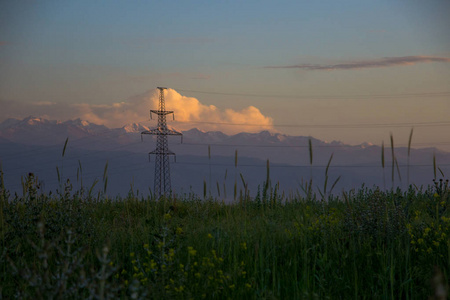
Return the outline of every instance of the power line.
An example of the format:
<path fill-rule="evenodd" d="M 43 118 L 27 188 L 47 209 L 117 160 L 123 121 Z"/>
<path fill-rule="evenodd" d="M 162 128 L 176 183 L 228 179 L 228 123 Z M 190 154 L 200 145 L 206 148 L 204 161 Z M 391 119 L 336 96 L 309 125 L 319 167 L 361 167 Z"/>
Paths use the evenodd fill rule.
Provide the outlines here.
<path fill-rule="evenodd" d="M 328 168 L 326 167 L 333 168 L 384 168 L 380 165 L 329 165 L 331 166 L 323 165 L 295 165 L 271 164 L 269 168 Z M 216 166 L 235 167 L 234 163 L 225 164 L 227 163 L 203 163 L 181 162 L 177 162 L 177 164 L 184 165 L 212 166 Z M 238 164 L 237 167 L 256 167 L 267 168 L 266 162 L 259 164 Z M 428 164 L 409 164 L 409 167 L 432 167 L 432 165 Z M 399 167 L 407 167 L 407 164 L 399 164 Z M 450 166 L 450 164 L 439 164 L 439 166 Z"/>
<path fill-rule="evenodd" d="M 175 123 L 198 124 L 222 125 L 237 126 L 247 126 L 266 127 L 270 126 L 277 127 L 287 127 L 310 128 L 338 128 L 342 129 L 361 128 L 372 128 L 395 127 L 443 127 L 450 126 L 450 121 L 421 122 L 413 123 L 364 123 L 342 124 L 319 124 L 315 125 L 307 124 L 265 124 L 243 123 L 216 122 L 195 121 L 175 121 Z"/>
<path fill-rule="evenodd" d="M 267 145 L 261 144 L 263 145 L 240 144 L 229 144 L 207 143 L 203 143 L 183 142 L 182 146 L 209 146 L 230 147 L 234 147 L 269 148 L 309 148 L 309 145 Z M 338 145 L 313 145 L 314 148 L 354 148 L 362 145 L 344 145 L 340 144 Z M 439 145 L 450 145 L 450 142 L 442 142 L 438 143 L 412 143 L 412 146 Z M 405 147 L 408 145 L 399 144 L 394 148 Z M 376 146 L 381 147 L 381 146 L 372 144 L 366 147 Z"/>
<path fill-rule="evenodd" d="M 329 100 L 336 99 L 346 100 L 363 99 L 384 98 L 388 99 L 397 98 L 424 97 L 443 97 L 450 96 L 450 92 L 438 92 L 416 93 L 410 93 L 388 94 L 370 94 L 348 95 L 278 95 L 256 94 L 220 92 L 210 91 L 189 90 L 181 89 L 176 89 L 176 91 L 192 93 L 207 94 L 217 95 L 236 96 L 250 97 L 269 98 L 301 99 Z"/>

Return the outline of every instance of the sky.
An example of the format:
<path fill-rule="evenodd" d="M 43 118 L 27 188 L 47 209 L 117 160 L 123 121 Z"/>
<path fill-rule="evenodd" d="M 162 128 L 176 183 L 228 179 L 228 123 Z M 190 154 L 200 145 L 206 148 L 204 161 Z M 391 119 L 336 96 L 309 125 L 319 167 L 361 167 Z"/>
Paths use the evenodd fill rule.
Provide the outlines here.
<path fill-rule="evenodd" d="M 391 133 L 398 145 L 406 145 L 412 128 L 414 128 L 413 147 L 434 146 L 450 152 L 450 2 L 446 0 L 310 1 L 126 1 L 6 0 L 0 3 L 0 122 L 9 118 L 23 118 L 31 115 L 64 121 L 79 118 L 111 127 L 120 127 L 128 123 L 142 122 L 149 127 L 156 122 L 149 120 L 148 111 L 157 105 L 157 86 L 166 87 L 166 109 L 175 111 L 175 121 L 170 121 L 170 126 L 180 130 L 196 127 L 203 130 L 221 130 L 228 134 L 266 130 L 293 135 L 311 136 L 328 141 L 336 140 L 351 144 L 389 142 Z"/>

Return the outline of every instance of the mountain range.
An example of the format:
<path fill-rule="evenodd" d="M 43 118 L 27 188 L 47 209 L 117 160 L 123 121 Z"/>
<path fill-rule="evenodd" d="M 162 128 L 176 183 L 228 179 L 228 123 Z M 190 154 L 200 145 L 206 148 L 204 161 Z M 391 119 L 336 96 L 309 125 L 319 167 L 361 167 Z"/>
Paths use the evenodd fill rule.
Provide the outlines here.
<path fill-rule="evenodd" d="M 301 191 L 301 184 L 312 177 L 316 189 L 322 189 L 326 180 L 329 187 L 338 178 L 334 191 L 361 187 L 361 185 L 389 188 L 396 186 L 406 188 L 410 183 L 418 186 L 431 184 L 434 177 L 444 176 L 450 172 L 450 153 L 433 148 L 411 149 L 404 147 L 395 148 L 394 178 L 393 176 L 391 148 L 384 148 L 384 168 L 381 160 L 382 147 L 368 143 L 352 146 L 337 141 L 327 142 L 304 136 L 292 136 L 264 131 L 257 133 L 243 133 L 228 135 L 218 131 L 204 132 L 195 128 L 183 132 L 183 137 L 169 137 L 169 149 L 177 154 L 175 162 L 171 163 L 172 186 L 175 192 L 203 194 L 204 184 L 211 195 L 229 199 L 236 181 L 238 188 L 243 188 L 243 179 L 254 197 L 259 186 L 266 178 L 268 162 L 272 185 L 279 183 L 279 188 L 287 193 Z M 55 190 L 59 187 L 56 166 L 64 179 L 69 179 L 76 188 L 81 187 L 81 177 L 85 186 L 91 186 L 96 179 L 102 181 L 106 163 L 108 176 L 107 193 L 113 195 L 119 194 L 124 195 L 133 190 L 146 194 L 153 186 L 154 165 L 148 162 L 148 153 L 155 148 L 156 137 L 139 134 L 150 127 L 135 123 L 128 124 L 120 128 L 109 128 L 78 119 L 62 122 L 29 116 L 23 120 L 9 119 L 0 124 L 0 155 L 6 188 L 13 193 L 22 191 L 20 178 L 31 172 L 37 175 L 45 190 Z M 433 166 L 433 159 L 437 162 L 436 175 Z M 63 155 L 63 146 L 68 137 L 68 143 Z M 97 189 L 105 187 L 99 183 Z M 312 158 L 310 151 L 311 142 Z"/>

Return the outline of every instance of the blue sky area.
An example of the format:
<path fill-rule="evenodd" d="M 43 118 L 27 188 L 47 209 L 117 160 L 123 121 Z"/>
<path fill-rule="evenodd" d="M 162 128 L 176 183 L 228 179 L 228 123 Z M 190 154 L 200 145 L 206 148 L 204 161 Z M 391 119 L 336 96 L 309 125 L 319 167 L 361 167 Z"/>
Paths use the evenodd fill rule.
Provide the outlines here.
<path fill-rule="evenodd" d="M 264 117 L 270 118 L 274 130 L 294 135 L 310 135 L 327 140 L 339 140 L 350 143 L 371 142 L 377 144 L 388 140 L 392 131 L 403 144 L 407 140 L 410 129 L 414 127 L 417 145 L 439 145 L 450 150 L 450 136 L 442 133 L 449 131 L 450 117 L 450 2 L 445 0 L 418 1 L 414 0 L 392 1 L 139 1 L 94 0 L 59 1 L 4 0 L 0 2 L 0 103 L 3 107 L 0 122 L 9 117 L 24 117 L 36 112 L 35 105 L 49 104 L 47 118 L 75 118 L 63 109 L 69 110 L 73 104 L 100 106 L 128 101 L 159 86 L 168 86 L 183 96 L 194 97 L 203 105 L 215 107 L 226 115 L 227 109 L 242 113 L 248 106 L 256 107 Z M 208 119 L 206 109 L 199 117 Z M 224 117 L 226 123 L 237 119 Z M 374 126 L 357 126 L 361 124 L 378 124 Z"/>

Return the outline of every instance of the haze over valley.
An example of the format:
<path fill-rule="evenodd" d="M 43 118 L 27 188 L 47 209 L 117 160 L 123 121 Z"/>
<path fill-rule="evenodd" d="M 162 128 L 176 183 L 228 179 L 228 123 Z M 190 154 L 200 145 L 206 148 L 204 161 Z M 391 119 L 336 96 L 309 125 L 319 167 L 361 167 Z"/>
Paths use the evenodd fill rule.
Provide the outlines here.
<path fill-rule="evenodd" d="M 270 166 L 270 177 L 272 185 L 279 183 L 279 188 L 287 194 L 301 192 L 301 183 L 310 180 L 312 173 L 315 189 L 322 188 L 325 180 L 325 170 L 331 155 L 333 155 L 328 174 L 329 187 L 340 176 L 333 192 L 337 193 L 354 188 L 378 186 L 392 188 L 391 150 L 389 142 L 385 143 L 385 167 L 383 172 L 381 160 L 381 146 L 367 143 L 352 146 L 338 141 L 326 142 L 311 137 L 314 164 L 310 165 L 309 136 L 293 136 L 265 131 L 257 133 L 241 133 L 228 135 L 219 131 L 202 131 L 194 128 L 183 132 L 183 138 L 173 136 L 169 140 L 169 149 L 176 153 L 176 162 L 171 160 L 172 185 L 174 192 L 182 194 L 192 192 L 203 196 L 204 182 L 212 196 L 231 199 L 235 180 L 240 188 L 244 188 L 240 175 L 245 179 L 252 196 L 256 196 L 258 185 L 262 185 L 266 179 L 267 159 Z M 108 161 L 108 176 L 107 193 L 111 195 L 125 195 L 132 189 L 145 195 L 149 193 L 149 187 L 153 187 L 154 158 L 149 162 L 148 154 L 155 146 L 155 138 L 145 135 L 141 141 L 141 132 L 149 129 L 147 125 L 133 123 L 117 128 L 110 128 L 78 119 L 64 122 L 33 117 L 22 119 L 9 119 L 0 124 L 0 152 L 6 187 L 12 192 L 22 192 L 20 177 L 32 172 L 38 177 L 45 191 L 58 189 L 57 165 L 64 178 L 69 178 L 75 189 L 81 187 L 81 177 L 84 187 L 90 187 L 97 178 L 101 183 L 105 165 Z M 411 148 L 408 164 L 408 149 L 404 146 L 395 148 L 395 155 L 400 168 L 395 167 L 394 186 L 407 187 L 409 163 L 409 183 L 418 186 L 432 184 L 433 174 L 433 156 L 444 174 L 450 173 L 450 153 L 434 148 Z M 69 141 L 63 158 L 62 151 L 66 137 Z M 99 183 L 96 190 L 102 190 L 104 186 Z M 238 158 L 237 168 L 235 162 L 236 150 Z M 210 159 L 207 153 L 210 146 Z M 81 163 L 82 174 L 78 169 Z M 442 177 L 438 170 L 438 178 Z"/>

